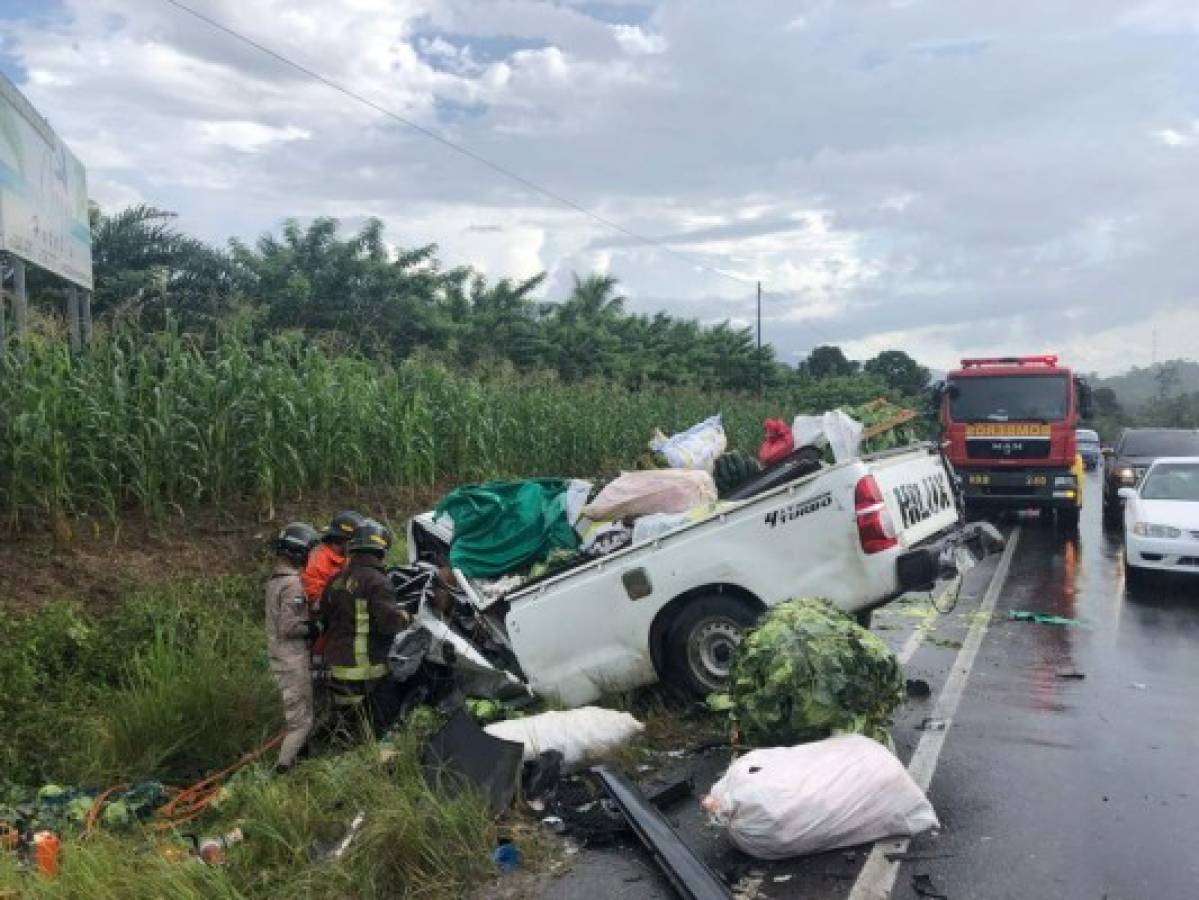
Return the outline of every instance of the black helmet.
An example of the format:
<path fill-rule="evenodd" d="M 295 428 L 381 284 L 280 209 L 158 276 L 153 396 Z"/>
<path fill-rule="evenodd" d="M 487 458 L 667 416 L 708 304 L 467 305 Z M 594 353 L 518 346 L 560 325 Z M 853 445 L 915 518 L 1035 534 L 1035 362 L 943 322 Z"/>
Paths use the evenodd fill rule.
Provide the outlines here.
<path fill-rule="evenodd" d="M 321 537 L 314 527 L 306 523 L 300 522 L 292 522 L 284 527 L 277 536 L 274 542 L 274 548 L 277 553 L 303 558 Z"/>
<path fill-rule="evenodd" d="M 366 519 L 354 530 L 349 541 L 348 549 L 351 553 L 358 552 L 373 552 L 383 556 L 390 549 L 393 538 L 391 531 L 385 526 L 373 519 Z"/>
<path fill-rule="evenodd" d="M 345 510 L 335 514 L 321 537 L 322 541 L 334 539 L 349 540 L 357 527 L 367 521 L 365 517 L 356 511 Z"/>

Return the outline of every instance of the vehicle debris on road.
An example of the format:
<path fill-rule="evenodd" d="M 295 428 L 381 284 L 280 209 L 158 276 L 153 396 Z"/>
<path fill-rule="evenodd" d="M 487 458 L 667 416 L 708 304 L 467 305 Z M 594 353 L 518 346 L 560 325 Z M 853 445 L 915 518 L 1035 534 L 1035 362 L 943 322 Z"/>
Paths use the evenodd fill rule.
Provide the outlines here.
<path fill-rule="evenodd" d="M 652 805 L 645 796 L 620 773 L 605 766 L 598 766 L 593 771 L 612 801 L 654 859 L 678 895 L 685 900 L 728 900 L 730 894 L 714 872 L 688 845 L 683 842 L 659 810 Z"/>
<path fill-rule="evenodd" d="M 1062 626 L 1078 626 L 1082 624 L 1079 619 L 1058 616 L 1051 614 L 1020 610 L 1010 610 L 1008 616 L 1009 620 L 1033 622 L 1039 624 Z"/>
<path fill-rule="evenodd" d="M 905 682 L 905 687 L 908 698 L 923 699 L 931 696 L 931 689 L 929 684 L 926 680 L 920 679 L 907 679 Z"/>

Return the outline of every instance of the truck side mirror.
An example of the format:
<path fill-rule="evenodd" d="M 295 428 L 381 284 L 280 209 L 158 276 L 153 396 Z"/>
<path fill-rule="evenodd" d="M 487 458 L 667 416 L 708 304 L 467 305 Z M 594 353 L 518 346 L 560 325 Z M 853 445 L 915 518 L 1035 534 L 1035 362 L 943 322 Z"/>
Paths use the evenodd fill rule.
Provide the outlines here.
<path fill-rule="evenodd" d="M 1081 419 L 1088 420 L 1092 419 L 1094 414 L 1093 399 L 1092 389 L 1089 384 L 1081 379 L 1076 379 L 1076 386 L 1079 415 Z"/>
<path fill-rule="evenodd" d="M 928 408 L 926 411 L 929 419 L 935 422 L 939 420 L 941 404 L 946 388 L 945 382 L 939 381 L 931 386 L 928 397 L 929 403 Z"/>

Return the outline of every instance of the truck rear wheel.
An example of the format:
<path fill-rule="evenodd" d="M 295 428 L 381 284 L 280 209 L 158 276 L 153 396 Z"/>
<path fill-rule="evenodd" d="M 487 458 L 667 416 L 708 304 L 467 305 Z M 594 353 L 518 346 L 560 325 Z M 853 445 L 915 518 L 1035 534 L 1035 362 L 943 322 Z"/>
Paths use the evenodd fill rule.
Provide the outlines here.
<path fill-rule="evenodd" d="M 1081 512 L 1081 507 L 1073 506 L 1075 507 L 1062 507 L 1057 510 L 1057 523 L 1060 529 L 1070 531 L 1078 531 Z"/>
<path fill-rule="evenodd" d="M 743 600 L 723 594 L 710 594 L 693 598 L 685 604 L 668 631 L 666 642 L 666 661 L 664 676 L 669 685 L 691 696 L 702 699 L 711 693 L 726 690 L 733 655 L 745 631 L 757 622 L 759 613 Z"/>

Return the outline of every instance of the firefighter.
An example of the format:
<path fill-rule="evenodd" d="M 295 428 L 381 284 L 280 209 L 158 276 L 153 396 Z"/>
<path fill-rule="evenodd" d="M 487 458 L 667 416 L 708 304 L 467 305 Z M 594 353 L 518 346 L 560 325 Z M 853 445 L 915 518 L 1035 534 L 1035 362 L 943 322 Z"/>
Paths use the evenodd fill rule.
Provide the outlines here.
<path fill-rule="evenodd" d="M 356 709 L 368 720 L 376 734 L 381 733 L 399 713 L 398 693 L 389 676 L 387 658 L 395 635 L 410 624 L 412 617 L 399 606 L 390 581 L 384 571 L 384 560 L 392 542 L 392 533 L 380 523 L 367 519 L 355 529 L 348 543 L 349 559 L 347 566 L 330 582 L 321 605 L 321 618 L 327 638 L 324 651 L 325 662 L 329 667 L 329 682 L 334 703 L 343 713 Z"/>
<path fill-rule="evenodd" d="M 319 546 L 311 553 L 302 573 L 304 589 L 310 608 L 315 613 L 323 593 L 330 582 L 346 565 L 346 545 L 355 530 L 366 519 L 360 513 L 350 510 L 344 510 L 334 515 L 321 537 Z"/>
<path fill-rule="evenodd" d="M 282 773 L 288 771 L 306 744 L 313 727 L 314 717 L 313 691 L 308 642 L 319 630 L 318 624 L 311 621 L 300 574 L 312 549 L 319 541 L 319 533 L 309 524 L 295 521 L 281 530 L 274 542 L 276 561 L 265 586 L 265 605 L 269 666 L 283 698 L 286 729 L 275 772 Z"/>

